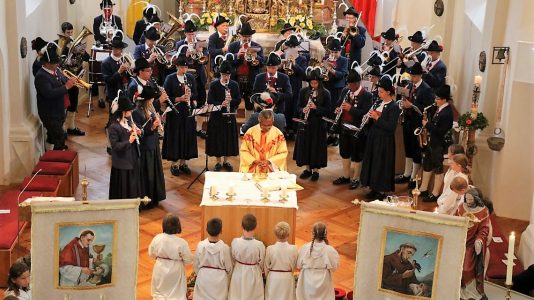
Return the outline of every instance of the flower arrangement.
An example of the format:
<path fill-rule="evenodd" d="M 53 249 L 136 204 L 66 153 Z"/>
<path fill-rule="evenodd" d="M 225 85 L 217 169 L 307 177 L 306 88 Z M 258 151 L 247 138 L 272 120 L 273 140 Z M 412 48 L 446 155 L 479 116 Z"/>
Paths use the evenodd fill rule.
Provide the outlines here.
<path fill-rule="evenodd" d="M 326 27 L 322 24 L 314 20 L 306 15 L 298 14 L 295 16 L 291 16 L 288 18 L 280 18 L 272 27 L 272 31 L 280 31 L 285 23 L 289 23 L 292 26 L 299 28 L 309 36 L 316 35 L 322 36 L 326 36 L 327 32 Z"/>
<path fill-rule="evenodd" d="M 459 117 L 458 122 L 460 129 L 475 130 L 482 130 L 488 126 L 488 121 L 486 117 L 480 112 L 478 112 L 476 107 L 472 107 L 470 111 L 463 114 Z"/>
<path fill-rule="evenodd" d="M 212 26 L 215 21 L 216 17 L 218 13 L 215 11 L 208 11 L 201 14 L 199 19 L 195 19 L 193 20 L 197 28 L 202 31 L 208 30 L 210 26 Z M 235 19 L 234 18 L 234 15 L 230 15 L 224 12 L 219 14 L 231 20 Z"/>

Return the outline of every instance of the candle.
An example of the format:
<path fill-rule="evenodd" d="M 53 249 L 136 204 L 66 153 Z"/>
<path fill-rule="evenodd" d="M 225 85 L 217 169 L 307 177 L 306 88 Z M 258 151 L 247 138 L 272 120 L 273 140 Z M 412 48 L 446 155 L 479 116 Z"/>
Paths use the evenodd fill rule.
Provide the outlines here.
<path fill-rule="evenodd" d="M 217 187 L 214 185 L 213 184 L 210 188 L 210 195 L 211 197 L 215 197 L 217 194 Z"/>
<path fill-rule="evenodd" d="M 299 0 L 299 6 L 302 5 L 302 0 Z"/>
<path fill-rule="evenodd" d="M 482 81 L 482 77 L 478 75 L 477 74 L 474 78 L 474 84 L 478 87 L 480 87 Z"/>
<path fill-rule="evenodd" d="M 287 187 L 282 187 L 281 190 L 281 197 L 283 198 L 287 198 Z"/>
<path fill-rule="evenodd" d="M 512 285 L 512 281 L 513 261 L 514 255 L 515 237 L 515 233 L 511 232 L 509 239 L 508 251 L 507 264 L 506 279 L 505 284 L 508 285 Z"/>
<path fill-rule="evenodd" d="M 324 7 L 325 1 L 326 0 L 321 0 L 321 5 L 323 5 Z"/>
<path fill-rule="evenodd" d="M 433 212 L 433 213 L 438 214 L 438 208 L 436 207 Z"/>

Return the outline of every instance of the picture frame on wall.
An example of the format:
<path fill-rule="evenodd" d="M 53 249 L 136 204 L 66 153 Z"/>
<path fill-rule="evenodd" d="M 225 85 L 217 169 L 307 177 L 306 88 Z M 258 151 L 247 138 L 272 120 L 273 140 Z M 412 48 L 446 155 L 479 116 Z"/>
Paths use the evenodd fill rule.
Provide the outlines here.
<path fill-rule="evenodd" d="M 354 279 L 354 299 L 459 299 L 468 220 L 465 218 L 387 206 L 379 203 L 362 203 Z"/>

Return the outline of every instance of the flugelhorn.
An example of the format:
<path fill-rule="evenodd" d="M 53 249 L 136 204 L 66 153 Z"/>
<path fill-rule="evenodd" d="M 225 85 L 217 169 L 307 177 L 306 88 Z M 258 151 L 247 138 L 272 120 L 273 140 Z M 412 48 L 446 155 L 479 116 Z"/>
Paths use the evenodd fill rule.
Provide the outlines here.
<path fill-rule="evenodd" d="M 60 69 L 63 75 L 69 79 L 75 79 L 75 86 L 79 88 L 87 89 L 87 90 L 91 88 L 92 85 L 84 81 L 70 71 L 68 70 L 63 69 L 63 70 Z"/>
<path fill-rule="evenodd" d="M 133 70 L 135 65 L 135 61 L 131 53 L 125 53 L 121 56 L 120 61 L 121 62 L 119 63 L 128 65 L 128 67 L 129 67 L 127 71 L 128 75 L 132 76 L 133 78 L 134 74 Z"/>

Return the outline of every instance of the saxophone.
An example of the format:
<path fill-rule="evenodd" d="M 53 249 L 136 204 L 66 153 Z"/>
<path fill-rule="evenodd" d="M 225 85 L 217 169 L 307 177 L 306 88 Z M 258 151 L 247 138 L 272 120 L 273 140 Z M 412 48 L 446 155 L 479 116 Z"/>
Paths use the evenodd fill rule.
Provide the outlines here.
<path fill-rule="evenodd" d="M 423 149 L 428 145 L 429 141 L 429 136 L 428 131 L 425 126 L 420 126 L 422 127 L 419 127 L 414 130 L 414 136 L 415 134 L 418 138 L 419 147 Z M 426 107 L 424 109 L 422 113 L 422 119 L 426 121 L 428 121 L 428 114 L 427 110 L 436 105 L 434 102 L 433 104 Z"/>

